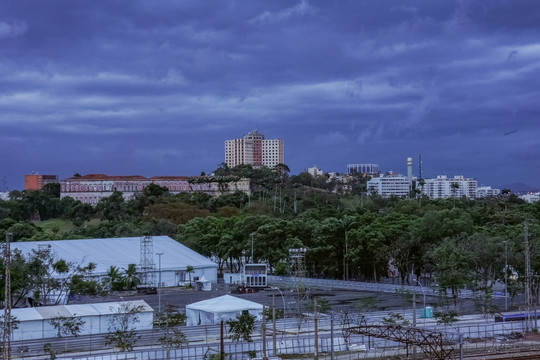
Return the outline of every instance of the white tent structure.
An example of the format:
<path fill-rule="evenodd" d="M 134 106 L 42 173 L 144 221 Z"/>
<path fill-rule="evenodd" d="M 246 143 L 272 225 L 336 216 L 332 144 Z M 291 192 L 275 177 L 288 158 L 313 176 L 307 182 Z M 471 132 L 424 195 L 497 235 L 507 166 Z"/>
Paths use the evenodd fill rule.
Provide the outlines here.
<path fill-rule="evenodd" d="M 209 280 L 203 275 L 200 279 L 196 281 L 196 289 L 198 290 L 207 291 L 211 291 L 211 284 Z"/>
<path fill-rule="evenodd" d="M 66 262 L 84 266 L 91 262 L 97 265 L 93 275 L 100 277 L 104 277 L 111 266 L 115 266 L 122 270 L 127 269 L 129 264 L 136 264 L 138 269 L 141 262 L 141 237 L 130 237 L 128 238 L 114 238 L 48 241 L 16 242 L 11 244 L 12 251 L 16 249 L 25 254 L 30 254 L 32 250 L 49 249 L 56 258 L 65 260 Z M 190 276 L 193 282 L 204 277 L 212 283 L 217 283 L 217 264 L 173 239 L 167 236 L 153 236 L 150 250 L 151 260 L 153 264 L 152 277 L 157 287 L 158 273 L 161 269 L 161 287 L 167 287 L 188 284 Z M 188 266 L 194 267 L 194 272 L 190 274 L 186 272 Z M 158 254 L 162 254 L 160 260 Z"/>
<path fill-rule="evenodd" d="M 257 320 L 262 320 L 263 305 L 254 302 L 229 295 L 222 296 L 186 305 L 187 326 L 206 325 L 219 324 L 222 320 L 224 321 L 232 319 L 246 311 L 250 314 L 256 317 Z"/>
<path fill-rule="evenodd" d="M 140 322 L 133 322 L 133 328 L 136 330 L 147 330 L 152 329 L 153 323 L 153 310 L 144 300 L 134 300 L 136 301 L 112 302 L 76 305 L 67 305 L 12 309 L 11 314 L 20 322 L 17 329 L 13 330 L 12 335 L 12 341 L 25 340 L 57 337 L 57 331 L 50 321 L 56 318 L 80 318 L 84 323 L 81 328 L 80 335 L 100 334 L 109 332 L 110 328 L 114 328 L 114 317 L 122 313 L 136 308 L 140 311 L 137 315 Z"/>

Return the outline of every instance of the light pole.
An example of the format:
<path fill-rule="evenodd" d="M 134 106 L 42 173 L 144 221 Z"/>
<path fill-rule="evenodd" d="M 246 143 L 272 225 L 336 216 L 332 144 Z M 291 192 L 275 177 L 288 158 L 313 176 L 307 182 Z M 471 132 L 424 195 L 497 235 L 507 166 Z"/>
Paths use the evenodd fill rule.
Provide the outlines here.
<path fill-rule="evenodd" d="M 158 256 L 158 311 L 160 315 L 161 313 L 161 255 L 162 257 L 163 253 L 156 253 Z"/>
<path fill-rule="evenodd" d="M 505 264 L 504 271 L 505 291 L 505 311 L 509 310 L 508 309 L 508 258 L 507 241 L 503 241 L 505 245 Z"/>
<path fill-rule="evenodd" d="M 254 233 L 252 233 L 254 232 L 250 233 L 251 241 L 251 263 L 254 263 L 253 257 L 254 241 Z"/>
<path fill-rule="evenodd" d="M 425 326 L 426 310 L 426 297 L 423 285 L 416 279 L 414 280 L 420 285 L 423 295 L 423 314 L 424 324 Z"/>
<path fill-rule="evenodd" d="M 272 290 L 277 290 L 280 294 L 282 298 L 283 304 L 283 329 L 284 327 L 283 331 L 282 338 L 285 333 L 286 327 L 285 315 L 286 307 L 283 293 L 282 292 L 278 287 L 271 287 Z"/>

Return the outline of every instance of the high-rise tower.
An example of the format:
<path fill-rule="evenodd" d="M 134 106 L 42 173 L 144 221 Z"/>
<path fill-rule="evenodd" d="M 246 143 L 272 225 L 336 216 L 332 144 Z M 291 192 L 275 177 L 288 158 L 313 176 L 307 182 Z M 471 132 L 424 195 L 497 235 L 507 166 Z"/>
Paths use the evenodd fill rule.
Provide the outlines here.
<path fill-rule="evenodd" d="M 270 139 L 266 140 L 264 136 L 255 130 L 250 132 L 241 138 L 225 141 L 225 162 L 229 167 L 233 167 L 244 164 L 251 165 L 255 167 L 265 166 L 272 167 L 284 162 L 284 148 L 282 139 Z"/>

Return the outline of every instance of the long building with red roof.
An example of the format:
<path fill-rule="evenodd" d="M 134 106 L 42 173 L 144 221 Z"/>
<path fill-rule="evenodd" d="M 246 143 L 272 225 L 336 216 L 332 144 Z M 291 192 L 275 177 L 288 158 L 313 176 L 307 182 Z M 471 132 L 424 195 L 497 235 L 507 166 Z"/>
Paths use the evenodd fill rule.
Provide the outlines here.
<path fill-rule="evenodd" d="M 139 175 L 117 176 L 111 176 L 103 174 L 90 174 L 82 176 L 76 176 L 60 181 L 61 193 L 61 198 L 68 196 L 76 200 L 96 206 L 100 199 L 110 196 L 115 191 L 121 191 L 126 201 L 137 193 L 142 192 L 145 187 L 151 184 L 155 184 L 167 188 L 171 194 L 177 194 L 183 192 L 193 193 L 196 192 L 203 192 L 213 196 L 217 196 L 238 191 L 250 194 L 250 179 L 245 179 L 229 178 L 224 180 L 205 176 L 192 177 L 184 176 L 157 176 L 149 178 Z"/>

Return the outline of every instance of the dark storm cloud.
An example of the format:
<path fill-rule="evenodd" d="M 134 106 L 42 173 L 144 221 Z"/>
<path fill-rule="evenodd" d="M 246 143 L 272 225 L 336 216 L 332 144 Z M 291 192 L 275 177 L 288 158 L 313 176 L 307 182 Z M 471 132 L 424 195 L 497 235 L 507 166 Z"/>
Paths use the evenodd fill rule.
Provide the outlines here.
<path fill-rule="evenodd" d="M 423 153 L 425 174 L 432 177 L 442 172 L 477 177 L 479 182 L 494 185 L 518 181 L 539 185 L 539 133 L 540 3 L 519 0 L 469 1 L 286 1 L 98 1 L 88 2 L 24 0 L 0 3 L 0 150 L 3 155 L 1 177 L 8 177 L 13 188 L 20 187 L 23 175 L 33 170 L 70 177 L 74 172 L 155 175 L 193 175 L 214 170 L 223 160 L 223 142 L 257 128 L 268 137 L 285 139 L 285 161 L 295 173 L 315 164 L 327 171 L 344 171 L 348 162 L 378 162 L 383 170 L 405 171 L 405 158 Z"/>

